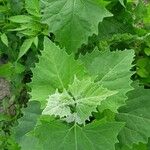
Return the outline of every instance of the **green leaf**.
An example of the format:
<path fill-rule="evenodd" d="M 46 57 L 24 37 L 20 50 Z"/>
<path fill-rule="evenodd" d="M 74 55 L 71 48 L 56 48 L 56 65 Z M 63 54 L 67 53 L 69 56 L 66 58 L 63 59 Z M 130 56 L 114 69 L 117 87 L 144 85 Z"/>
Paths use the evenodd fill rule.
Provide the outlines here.
<path fill-rule="evenodd" d="M 108 97 L 112 95 L 116 94 L 116 92 L 107 90 L 103 88 L 97 83 L 92 82 L 91 79 L 85 79 L 81 81 L 76 78 L 75 77 L 73 84 L 69 86 L 68 90 L 68 94 L 66 90 L 65 89 L 63 93 L 58 93 L 58 91 L 57 90 L 55 94 L 49 96 L 49 97 L 47 100 L 48 102 L 45 109 L 44 109 L 42 114 L 59 116 L 68 122 L 74 122 L 74 121 L 79 124 L 85 124 L 85 121 L 89 119 L 90 116 L 92 116 L 91 112 L 96 112 L 97 110 L 96 111 L 97 106 L 101 104 L 101 101 L 105 100 Z M 69 94 L 70 92 L 70 96 Z"/>
<path fill-rule="evenodd" d="M 131 64 L 133 60 L 134 54 L 135 53 L 131 50 L 126 50 L 124 51 L 117 51 L 113 52 L 107 51 L 103 52 L 95 51 L 94 52 L 83 57 L 82 56 L 82 60 L 86 66 L 90 75 L 95 76 L 95 82 L 98 82 L 109 90 L 114 90 L 118 92 L 117 94 L 107 98 L 107 100 L 102 102 L 101 106 L 99 106 L 99 110 L 102 111 L 105 109 L 109 109 L 114 112 L 116 112 L 119 107 L 125 104 L 125 100 L 127 99 L 126 93 L 132 89 L 132 88 L 130 85 L 132 81 L 130 79 L 131 75 L 133 74 L 130 70 L 132 66 Z"/>
<path fill-rule="evenodd" d="M 40 17 L 40 11 L 39 0 L 31 0 L 33 1 L 29 0 L 25 0 L 25 7 L 28 13 L 34 16 L 39 17 Z"/>
<path fill-rule="evenodd" d="M 28 23 L 32 21 L 33 20 L 31 16 L 23 15 L 16 15 L 18 16 L 13 16 L 9 18 L 9 20 L 15 23 Z"/>
<path fill-rule="evenodd" d="M 116 150 L 149 150 L 147 147 L 147 145 L 142 143 L 138 143 L 140 144 L 134 144 L 132 148 L 130 148 L 124 145 L 123 147 L 116 147 Z"/>
<path fill-rule="evenodd" d="M 4 77 L 8 79 L 9 80 L 10 80 L 12 75 L 13 69 L 13 64 L 9 63 L 1 65 L 0 66 L 0 77 Z"/>
<path fill-rule="evenodd" d="M 13 66 L 14 64 L 13 68 L 14 66 L 14 71 L 16 74 L 20 74 L 25 71 L 25 66 L 19 63 L 14 63 Z"/>
<path fill-rule="evenodd" d="M 11 13 L 14 14 L 21 14 L 22 9 L 24 12 L 23 8 L 24 10 L 24 1 L 16 0 L 12 0 L 10 1 L 9 2 L 9 12 L 11 9 Z M 1 0 L 3 1 L 5 0 Z"/>
<path fill-rule="evenodd" d="M 23 43 L 20 49 L 20 50 L 17 60 L 18 60 L 24 55 L 25 55 L 30 48 L 32 44 L 33 43 L 35 38 L 28 38 L 30 39 L 26 39 Z"/>
<path fill-rule="evenodd" d="M 42 112 L 40 108 L 40 103 L 36 101 L 32 102 L 30 102 L 28 103 L 28 107 L 23 109 L 23 117 L 18 120 L 19 124 L 15 127 L 13 129 L 14 133 L 13 134 L 13 138 L 14 136 L 17 142 L 22 142 L 20 141 L 24 140 L 26 134 L 34 129 L 34 128 L 36 124 L 37 120 L 41 113 Z"/>
<path fill-rule="evenodd" d="M 33 135 L 29 133 L 30 134 L 28 134 L 23 137 L 22 136 L 22 140 L 19 142 L 19 146 L 21 147 L 21 150 L 43 150 L 43 149 L 40 143 L 39 144 L 39 140 L 33 136 Z"/>
<path fill-rule="evenodd" d="M 56 91 L 55 94 L 49 96 L 49 98 L 47 100 L 47 104 L 42 113 L 42 114 L 47 115 L 53 115 L 57 117 L 58 115 L 61 118 L 68 116 L 72 115 L 71 114 L 71 112 L 70 105 L 74 105 L 74 102 L 73 97 L 70 96 L 68 92 L 67 94 L 67 92 L 65 89 L 63 93 L 58 93 L 60 92 Z"/>
<path fill-rule="evenodd" d="M 119 113 L 117 116 L 117 120 L 120 121 L 126 122 L 126 124 L 124 128 L 122 130 L 119 135 L 119 140 L 121 144 L 126 145 L 130 147 L 132 147 L 134 143 L 137 144 L 140 142 L 145 143 L 147 143 L 150 136 L 150 114 L 149 116 L 150 108 L 150 89 L 144 89 L 141 85 L 141 87 L 135 84 L 134 86 L 135 88 L 134 90 L 128 93 L 128 99 L 126 102 L 127 105 L 119 109 Z"/>
<path fill-rule="evenodd" d="M 112 14 L 106 10 L 104 6 L 99 4 L 98 2 L 91 0 L 76 0 L 78 1 L 70 0 L 54 0 L 46 1 L 48 0 L 43 0 L 43 22 L 49 25 L 49 31 L 54 33 L 56 36 L 56 41 L 60 42 L 61 45 L 65 47 L 68 53 L 72 53 L 72 52 L 76 53 L 78 48 L 84 43 L 87 43 L 88 39 L 88 37 L 95 33 L 96 34 L 98 34 L 98 23 L 102 21 L 104 17 L 112 16 Z"/>
<path fill-rule="evenodd" d="M 147 56 L 150 56 L 150 48 L 145 48 L 144 51 Z"/>
<path fill-rule="evenodd" d="M 124 0 L 119 0 L 119 1 L 123 7 L 125 7 Z"/>
<path fill-rule="evenodd" d="M 8 12 L 8 8 L 5 6 L 1 6 L 0 4 L 0 13 L 7 13 Z"/>
<path fill-rule="evenodd" d="M 34 44 L 36 47 L 37 48 L 38 48 L 38 44 L 39 40 L 38 42 L 38 36 L 36 36 L 34 40 Z"/>
<path fill-rule="evenodd" d="M 96 2 L 100 5 L 105 7 L 110 3 L 112 3 L 110 1 L 98 0 L 93 0 Z"/>
<path fill-rule="evenodd" d="M 1 36 L 1 39 L 4 44 L 8 47 L 8 39 L 5 33 L 4 32 Z"/>
<path fill-rule="evenodd" d="M 150 58 L 146 57 L 142 58 L 139 58 L 137 61 L 137 65 L 136 63 L 137 67 L 137 73 L 140 77 L 144 78 L 148 78 L 150 74 L 149 65 L 150 67 Z"/>
<path fill-rule="evenodd" d="M 66 88 L 67 90 L 68 84 L 72 84 L 75 74 L 79 79 L 81 78 L 85 75 L 85 71 L 84 67 L 79 61 L 75 60 L 74 59 L 73 55 L 69 55 L 63 50 L 58 47 L 47 38 L 45 38 L 44 43 L 44 49 L 42 52 L 42 56 L 39 57 L 39 62 L 33 70 L 33 77 L 32 81 L 30 85 L 32 89 L 31 93 L 30 93 L 32 97 L 32 100 L 37 100 L 41 102 L 42 106 L 46 103 L 46 98 L 48 98 L 48 95 L 53 94 L 56 90 L 57 88 L 60 92 L 61 91 Z"/>
<path fill-rule="evenodd" d="M 57 150 L 107 150 L 115 150 L 114 146 L 117 141 L 118 143 L 117 136 L 117 135 L 120 130 L 123 126 L 123 124 L 114 122 L 110 123 L 101 124 L 101 121 L 95 122 L 84 127 L 81 127 L 75 124 L 76 125 L 71 126 L 63 123 L 59 121 L 53 120 L 48 119 L 48 121 L 46 120 L 41 121 L 41 125 L 37 126 L 35 130 L 34 129 L 35 137 L 39 139 L 39 142 L 42 147 L 42 150 L 48 150 L 46 149 Z"/>
<path fill-rule="evenodd" d="M 145 8 L 147 11 L 145 15 L 143 16 L 144 18 L 143 19 L 145 24 L 148 25 L 150 24 L 150 18 L 149 20 L 150 12 L 150 3 L 147 3 L 146 7 Z"/>

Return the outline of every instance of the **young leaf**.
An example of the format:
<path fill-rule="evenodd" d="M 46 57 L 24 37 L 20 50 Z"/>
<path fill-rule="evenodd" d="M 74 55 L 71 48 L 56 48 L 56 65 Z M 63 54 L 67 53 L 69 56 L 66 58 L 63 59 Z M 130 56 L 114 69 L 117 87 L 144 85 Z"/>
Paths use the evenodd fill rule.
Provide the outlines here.
<path fill-rule="evenodd" d="M 1 40 L 8 48 L 8 39 L 5 33 L 1 35 Z"/>
<path fill-rule="evenodd" d="M 38 42 L 38 36 L 36 36 L 34 40 L 34 44 L 36 47 L 37 48 L 38 48 L 38 44 L 39 40 Z"/>
<path fill-rule="evenodd" d="M 27 52 L 30 48 L 32 44 L 33 43 L 35 38 L 28 38 L 30 39 L 26 39 L 22 45 L 20 49 L 20 50 L 17 60 L 19 60 L 23 55 L 27 53 Z"/>
<path fill-rule="evenodd" d="M 47 100 L 47 104 L 42 113 L 42 114 L 47 115 L 51 115 L 51 116 L 53 115 L 57 117 L 58 115 L 61 118 L 68 116 L 72 115 L 71 114 L 71 111 L 70 106 L 75 104 L 74 103 L 73 96 L 72 98 L 66 90 L 65 89 L 63 93 L 59 93 L 57 90 L 55 94 L 49 96 L 49 98 Z"/>
<path fill-rule="evenodd" d="M 32 89 L 31 93 L 30 93 L 32 97 L 32 100 L 37 100 L 41 102 L 42 106 L 46 103 L 46 98 L 48 98 L 48 95 L 53 94 L 56 90 L 57 88 L 59 91 L 63 91 L 63 89 L 68 87 L 68 84 L 71 84 L 75 74 L 79 79 L 81 78 L 85 75 L 85 71 L 84 67 L 79 61 L 75 60 L 74 59 L 73 55 L 69 55 L 63 50 L 58 47 L 47 38 L 45 38 L 44 43 L 44 49 L 42 52 L 42 56 L 40 56 L 39 61 L 39 62 L 33 70 L 33 77 L 32 81 L 30 85 Z"/>
<path fill-rule="evenodd" d="M 119 107 L 125 104 L 125 100 L 127 99 L 126 93 L 132 89 L 132 88 L 130 85 L 132 81 L 131 82 L 130 78 L 133 73 L 130 70 L 132 66 L 131 64 L 133 60 L 134 54 L 135 53 L 131 50 L 119 51 L 111 52 L 107 51 L 103 52 L 99 52 L 98 50 L 90 54 L 85 55 L 87 56 L 82 57 L 82 60 L 86 66 L 90 75 L 93 76 L 95 76 L 95 82 L 98 82 L 105 87 L 110 90 L 114 90 L 119 92 L 117 94 L 107 98 L 107 100 L 102 102 L 101 106 L 99 106 L 99 110 L 102 111 L 105 109 L 109 109 L 115 112 L 116 112 Z"/>
<path fill-rule="evenodd" d="M 96 34 L 98 34 L 98 23 L 102 21 L 104 17 L 112 16 L 112 14 L 106 10 L 104 6 L 92 0 L 79 0 L 73 1 L 75 0 L 50 0 L 52 1 L 43 0 L 43 5 L 46 7 L 43 7 L 43 22 L 49 25 L 49 31 L 54 33 L 56 36 L 56 40 L 60 42 L 61 45 L 65 47 L 68 53 L 77 52 L 77 50 L 83 43 L 87 43 L 88 39 L 88 37 L 95 33 Z"/>
<path fill-rule="evenodd" d="M 68 90 L 68 94 L 66 90 L 62 93 L 59 93 L 57 92 L 49 97 L 48 102 L 45 109 L 43 110 L 43 114 L 50 115 L 60 116 L 61 118 L 64 117 L 64 121 L 65 120 L 68 122 L 74 122 L 74 121 L 79 124 L 85 124 L 85 121 L 88 120 L 91 115 L 92 112 L 96 112 L 96 109 L 98 105 L 100 105 L 103 100 L 112 95 L 116 94 L 116 92 L 107 90 L 103 88 L 97 83 L 92 82 L 91 79 L 85 79 L 81 81 L 76 78 L 75 77 L 73 84 L 69 86 Z M 70 96 L 69 94 L 70 92 Z"/>
<path fill-rule="evenodd" d="M 72 126 L 63 123 L 55 120 L 49 119 L 50 120 L 45 120 L 40 123 L 42 125 L 37 126 L 35 130 L 34 129 L 35 136 L 39 141 L 40 145 L 42 146 L 42 150 L 48 150 L 46 149 L 57 150 L 107 150 L 115 150 L 114 146 L 117 141 L 118 143 L 117 136 L 117 135 L 120 130 L 123 126 L 123 124 L 114 122 L 102 124 L 100 121 L 95 122 L 84 127 L 81 127 L 76 124 Z"/>
<path fill-rule="evenodd" d="M 17 23 L 28 23 L 32 21 L 33 20 L 31 16 L 23 15 L 16 15 L 18 16 L 13 16 L 8 19 L 11 21 Z"/>
<path fill-rule="evenodd" d="M 149 116 L 150 108 L 150 90 L 148 89 L 144 89 L 144 88 L 137 85 L 135 85 L 135 89 L 132 91 L 128 93 L 128 100 L 126 101 L 127 105 L 119 109 L 119 113 L 117 116 L 117 120 L 120 121 L 126 122 L 126 124 L 122 131 L 120 132 L 119 136 L 119 140 L 121 144 L 126 145 L 130 147 L 132 147 L 134 143 L 137 144 L 140 142 L 145 143 L 147 143 L 150 136 L 150 114 Z"/>

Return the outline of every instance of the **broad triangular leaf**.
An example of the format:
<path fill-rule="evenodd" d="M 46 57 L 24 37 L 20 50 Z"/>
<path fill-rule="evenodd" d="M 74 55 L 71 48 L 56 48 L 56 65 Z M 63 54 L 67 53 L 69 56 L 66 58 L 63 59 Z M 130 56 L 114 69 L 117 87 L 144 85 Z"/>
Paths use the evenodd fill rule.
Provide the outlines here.
<path fill-rule="evenodd" d="M 46 98 L 48 98 L 48 95 L 53 94 L 55 91 L 57 89 L 61 91 L 65 88 L 67 88 L 68 84 L 71 84 L 75 75 L 79 78 L 81 78 L 85 73 L 83 65 L 78 61 L 73 59 L 75 58 L 71 55 L 69 55 L 63 50 L 58 47 L 48 39 L 46 38 L 45 37 L 44 44 L 44 49 L 42 52 L 42 56 L 40 56 L 39 61 L 39 62 L 33 70 L 33 77 L 30 86 L 32 89 L 31 93 L 30 93 L 32 97 L 32 100 L 36 100 L 40 101 L 43 106 L 46 102 Z"/>
<path fill-rule="evenodd" d="M 68 90 L 68 94 L 66 90 L 65 89 L 63 93 L 59 93 L 57 92 L 49 97 L 48 102 L 46 107 L 43 111 L 43 114 L 50 115 L 60 116 L 61 118 L 65 117 L 63 118 L 68 122 L 75 122 L 80 124 L 84 124 L 87 119 L 89 119 L 89 116 L 91 116 L 91 113 L 96 111 L 97 106 L 101 104 L 101 101 L 105 100 L 108 97 L 112 95 L 116 94 L 116 92 L 107 90 L 108 89 L 103 88 L 97 83 L 92 82 L 91 79 L 85 79 L 81 81 L 76 78 L 75 77 L 73 84 L 69 86 Z"/>
<path fill-rule="evenodd" d="M 40 145 L 44 148 L 41 150 L 48 150 L 46 149 L 55 150 L 115 150 L 114 146 L 117 141 L 118 143 L 117 136 L 117 135 L 120 130 L 123 126 L 123 124 L 114 122 L 101 124 L 101 122 L 100 121 L 92 123 L 84 127 L 81 127 L 75 124 L 71 126 L 63 123 L 59 121 L 47 119 L 49 120 L 42 120 L 41 125 L 37 126 L 35 130 L 34 129 L 35 137 L 39 138 Z"/>
<path fill-rule="evenodd" d="M 117 94 L 110 97 L 105 101 L 103 101 L 101 106 L 99 108 L 100 111 L 103 111 L 105 109 L 109 109 L 116 112 L 119 107 L 125 104 L 125 100 L 127 99 L 126 93 L 132 89 L 132 88 L 130 85 L 132 81 L 131 82 L 130 78 L 132 74 L 133 73 L 129 70 L 132 68 L 131 62 L 132 63 L 134 55 L 134 52 L 131 50 L 119 51 L 111 52 L 107 51 L 103 52 L 99 52 L 98 50 L 90 54 L 85 55 L 87 56 L 82 57 L 82 60 L 86 66 L 88 70 L 90 75 L 96 76 L 95 78 L 95 82 L 98 82 L 105 87 L 110 90 L 115 90 L 119 92 Z"/>
<path fill-rule="evenodd" d="M 126 145 L 130 147 L 135 143 L 136 144 L 140 143 L 138 142 L 147 143 L 148 141 L 148 137 L 150 137 L 150 90 L 148 89 L 144 89 L 144 88 L 137 85 L 136 85 L 134 90 L 128 93 L 128 96 L 127 105 L 119 109 L 119 114 L 117 115 L 117 119 L 120 121 L 126 122 L 126 125 L 120 133 L 119 136 L 120 143 Z"/>
<path fill-rule="evenodd" d="M 62 46 L 65 46 L 68 53 L 75 52 L 77 52 L 77 50 L 82 44 L 87 42 L 88 41 L 88 37 L 92 35 L 93 33 L 98 34 L 98 23 L 103 20 L 104 16 L 105 17 L 111 16 L 111 13 L 106 10 L 104 6 L 93 0 L 52 0 L 46 1 L 48 0 L 43 0 L 44 7 L 43 8 L 43 22 L 48 24 L 49 26 L 49 31 L 54 33 L 56 36 L 56 40 L 59 41 Z"/>

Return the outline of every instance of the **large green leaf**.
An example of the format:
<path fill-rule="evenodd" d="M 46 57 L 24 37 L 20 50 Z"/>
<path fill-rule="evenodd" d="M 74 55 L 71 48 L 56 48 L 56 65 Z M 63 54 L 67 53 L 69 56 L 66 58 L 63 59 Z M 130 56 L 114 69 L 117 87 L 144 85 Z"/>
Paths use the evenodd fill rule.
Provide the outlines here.
<path fill-rule="evenodd" d="M 49 95 L 55 92 L 56 88 L 57 89 L 61 91 L 65 88 L 67 88 L 69 83 L 70 85 L 73 80 L 75 74 L 79 79 L 82 78 L 85 73 L 83 65 L 78 61 L 74 59 L 73 55 L 68 55 L 65 51 L 65 50 L 60 49 L 53 43 L 49 40 L 50 39 L 45 38 L 44 43 L 44 49 L 42 52 L 42 56 L 40 56 L 39 61 L 39 62 L 33 70 L 33 76 L 32 81 L 30 85 L 32 89 L 31 93 L 30 93 L 32 97 L 32 100 L 36 100 L 40 101 L 42 105 L 46 103 L 46 98 L 48 98 L 48 94 Z"/>
<path fill-rule="evenodd" d="M 43 110 L 43 114 L 59 116 L 68 122 L 74 122 L 81 124 L 85 124 L 85 121 L 88 120 L 91 115 L 92 112 L 96 111 L 97 106 L 101 104 L 101 101 L 105 100 L 108 97 L 112 95 L 116 94 L 116 92 L 107 90 L 108 89 L 103 88 L 97 83 L 92 82 L 91 79 L 85 79 L 81 81 L 76 78 L 75 77 L 73 84 L 69 86 L 68 93 L 67 92 L 65 89 L 63 93 L 58 93 L 58 90 L 55 94 L 51 95 L 50 96 L 47 101 L 48 101 L 46 108 Z"/>
<path fill-rule="evenodd" d="M 140 143 L 138 142 L 147 143 L 148 141 L 148 137 L 150 137 L 150 114 L 149 116 L 150 110 L 150 91 L 149 89 L 145 89 L 142 87 L 136 85 L 135 89 L 132 91 L 128 93 L 128 96 L 127 105 L 119 109 L 119 114 L 117 115 L 117 119 L 120 121 L 126 122 L 126 125 L 120 133 L 119 135 L 119 139 L 120 143 L 126 145 L 130 147 L 135 143 L 136 144 Z"/>
<path fill-rule="evenodd" d="M 41 114 L 40 103 L 35 101 L 28 103 L 28 107 L 24 109 L 23 110 L 23 117 L 18 120 L 18 124 L 19 123 L 16 127 L 13 128 L 13 132 L 11 136 L 15 138 L 14 139 L 18 142 L 19 146 L 21 146 L 21 150 L 41 150 L 41 148 L 39 144 L 38 143 L 38 139 L 32 136 L 26 136 L 29 135 L 30 131 L 32 131 L 34 129 L 37 122 L 37 120 Z"/>
<path fill-rule="evenodd" d="M 28 107 L 23 110 L 23 117 L 18 120 L 19 123 L 18 126 L 17 126 L 13 128 L 14 132 L 13 136 L 14 136 L 17 142 L 19 142 L 23 139 L 24 139 L 25 134 L 26 134 L 32 130 L 33 130 L 36 124 L 38 118 L 41 114 L 42 112 L 40 108 L 40 103 L 35 101 L 31 102 L 29 102 Z"/>
<path fill-rule="evenodd" d="M 89 73 L 89 74 L 95 76 L 95 82 L 98 82 L 105 87 L 110 90 L 115 90 L 119 92 L 117 94 L 107 98 L 107 100 L 102 102 L 101 106 L 99 106 L 99 110 L 102 111 L 105 109 L 109 109 L 116 112 L 119 107 L 125 104 L 125 100 L 127 99 L 126 93 L 132 89 L 132 88 L 130 85 L 132 81 L 130 79 L 132 72 L 130 72 L 130 70 L 132 66 L 131 64 L 133 60 L 134 52 L 131 50 L 127 50 L 123 51 L 119 51 L 111 52 L 107 51 L 103 52 L 95 51 L 94 52 L 83 57 L 82 56 L 82 60 L 85 64 L 88 69 Z"/>
<path fill-rule="evenodd" d="M 43 8 L 43 22 L 48 24 L 49 26 L 49 31 L 54 33 L 56 36 L 56 40 L 59 41 L 62 46 L 65 46 L 68 53 L 75 52 L 77 52 L 77 50 L 83 43 L 87 43 L 88 39 L 88 37 L 92 35 L 93 33 L 98 34 L 98 23 L 102 21 L 104 17 L 107 17 L 112 15 L 111 13 L 107 11 L 103 5 L 99 3 L 94 0 L 43 0 L 44 7 Z"/>
<path fill-rule="evenodd" d="M 24 136 L 23 136 L 21 141 L 19 141 L 19 145 L 21 149 L 22 150 L 43 150 L 42 146 L 40 145 L 39 140 L 30 133 L 28 134 Z"/>
<path fill-rule="evenodd" d="M 120 146 L 116 147 L 116 150 L 149 150 L 146 144 L 140 143 L 138 144 L 134 144 L 132 148 L 129 148 L 129 147 L 125 145 L 121 147 Z"/>
<path fill-rule="evenodd" d="M 76 124 L 72 125 L 65 124 L 59 121 L 47 119 L 45 119 L 41 121 L 41 125 L 37 126 L 35 130 L 34 129 L 35 136 L 39 141 L 41 147 L 44 147 L 40 149 L 43 150 L 49 150 L 47 149 L 54 150 L 115 150 L 114 146 L 117 141 L 118 143 L 117 136 L 117 135 L 120 130 L 123 126 L 123 124 L 114 122 L 101 124 L 101 122 L 100 121 L 92 123 L 84 127 L 81 127 Z M 36 143 L 32 143 L 33 146 Z M 30 148 L 27 150 L 31 150 Z"/>

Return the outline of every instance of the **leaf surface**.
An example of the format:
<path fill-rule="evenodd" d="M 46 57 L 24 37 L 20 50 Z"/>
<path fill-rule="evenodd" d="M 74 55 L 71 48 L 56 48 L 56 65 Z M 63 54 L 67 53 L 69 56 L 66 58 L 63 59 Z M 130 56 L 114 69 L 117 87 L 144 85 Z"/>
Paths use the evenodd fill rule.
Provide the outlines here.
<path fill-rule="evenodd" d="M 42 112 L 40 108 L 40 103 L 35 101 L 31 102 L 29 102 L 28 105 L 28 107 L 23 110 L 23 117 L 18 120 L 19 124 L 18 126 L 14 127 L 14 135 L 13 135 L 15 138 L 17 142 L 21 142 L 21 141 L 27 133 L 34 129 L 35 126 L 38 118 L 41 114 Z"/>
<path fill-rule="evenodd" d="M 23 15 L 15 15 L 17 16 L 12 16 L 8 19 L 11 21 L 15 23 L 28 23 L 32 21 L 33 20 L 31 16 Z"/>
<path fill-rule="evenodd" d="M 122 4 L 121 5 L 125 7 L 124 0 L 120 0 L 118 1 Z"/>
<path fill-rule="evenodd" d="M 98 34 L 98 23 L 102 21 L 104 17 L 112 16 L 112 14 L 106 10 L 104 6 L 99 4 L 98 2 L 91 0 L 52 0 L 46 1 L 48 0 L 43 0 L 43 22 L 49 25 L 49 31 L 54 33 L 56 35 L 56 39 L 61 45 L 65 47 L 68 53 L 77 52 L 77 50 L 83 43 L 87 43 L 88 39 L 88 37 L 95 33 L 96 34 Z"/>
<path fill-rule="evenodd" d="M 17 60 L 18 60 L 24 55 L 25 55 L 30 48 L 32 44 L 33 43 L 35 38 L 28 38 L 30 39 L 26 39 L 23 43 L 20 49 L 20 50 Z"/>
<path fill-rule="evenodd" d="M 29 0 L 25 0 L 25 7 L 28 13 L 34 16 L 39 17 L 40 17 L 40 11 L 39 0 L 31 0 L 33 1 Z"/>
<path fill-rule="evenodd" d="M 8 38 L 6 34 L 5 33 L 1 35 L 1 40 L 8 48 Z"/>
<path fill-rule="evenodd" d="M 42 113 L 42 114 L 49 115 L 53 115 L 57 117 L 58 115 L 61 118 L 71 115 L 71 110 L 69 106 L 74 104 L 74 100 L 73 99 L 68 93 L 65 89 L 63 93 L 59 93 L 57 90 L 55 94 L 49 96 L 49 98 L 47 100 L 47 104 Z"/>
<path fill-rule="evenodd" d="M 132 91 L 128 93 L 128 100 L 126 101 L 127 105 L 119 109 L 119 114 L 117 115 L 117 119 L 120 121 L 126 122 L 126 124 L 122 131 L 120 132 L 119 137 L 120 143 L 126 145 L 130 147 L 135 143 L 136 144 L 140 143 L 138 142 L 147 143 L 148 141 L 148 137 L 150 137 L 150 114 L 149 116 L 150 108 L 150 90 L 148 89 L 144 89 L 144 88 L 137 85 L 135 85 L 135 89 Z"/>
<path fill-rule="evenodd" d="M 99 52 L 98 50 L 90 54 L 88 54 L 85 56 L 81 58 L 88 70 L 89 74 L 95 76 L 95 82 L 100 82 L 98 83 L 104 86 L 102 87 L 105 87 L 110 90 L 114 90 L 119 92 L 117 94 L 110 97 L 108 97 L 106 101 L 103 101 L 101 106 L 99 106 L 99 110 L 102 111 L 105 109 L 109 109 L 115 112 L 116 112 L 119 107 L 125 104 L 125 100 L 127 99 L 126 93 L 131 90 L 132 90 L 132 87 L 130 85 L 132 81 L 130 79 L 132 73 L 130 70 L 132 66 L 131 64 L 133 60 L 134 54 L 135 53 L 131 50 L 120 51 L 112 52 L 107 51 L 103 52 Z"/>
<path fill-rule="evenodd" d="M 101 122 L 95 122 L 84 127 L 81 127 L 75 124 L 76 125 L 71 126 L 63 123 L 59 121 L 49 119 L 48 121 L 45 120 L 41 122 L 41 125 L 37 126 L 38 127 L 34 130 L 35 136 L 39 139 L 40 145 L 44 146 L 43 147 L 43 150 L 51 149 L 52 150 L 85 150 L 83 149 L 90 150 L 115 150 L 114 145 L 114 144 L 119 141 L 117 139 L 117 135 L 120 130 L 123 126 L 123 124 L 114 122 L 110 123 L 101 124 Z"/>
<path fill-rule="evenodd" d="M 79 79 L 83 77 L 85 73 L 85 71 L 84 67 L 79 61 L 75 60 L 74 59 L 73 55 L 69 55 L 63 50 L 58 47 L 48 39 L 46 38 L 45 37 L 44 44 L 44 49 L 42 52 L 42 54 L 39 59 L 39 62 L 33 70 L 33 77 L 30 86 L 32 89 L 31 93 L 30 93 L 32 97 L 32 100 L 37 100 L 41 102 L 41 103 L 43 107 L 46 102 L 47 97 L 48 99 L 48 95 L 53 94 L 56 90 L 57 88 L 60 92 L 61 91 L 66 88 L 67 90 L 68 85 L 72 83 L 73 81 L 74 75 L 76 75 Z"/>
<path fill-rule="evenodd" d="M 97 83 L 92 82 L 91 79 L 85 79 L 81 81 L 76 78 L 75 77 L 73 84 L 69 86 L 68 90 L 68 94 L 66 90 L 62 93 L 59 93 L 57 92 L 49 97 L 48 102 L 46 107 L 43 111 L 43 114 L 50 115 L 60 116 L 60 118 L 65 117 L 64 120 L 66 120 L 68 122 L 75 122 L 81 124 L 85 124 L 85 121 L 88 120 L 91 115 L 92 112 L 96 112 L 97 110 L 96 111 L 97 106 L 101 104 L 101 101 L 105 100 L 108 97 L 117 93 L 114 91 L 110 91 L 104 88 L 103 88 Z M 70 92 L 70 96 L 69 94 Z"/>
<path fill-rule="evenodd" d="M 37 120 L 41 114 L 42 110 L 40 108 L 40 103 L 36 101 L 33 101 L 28 103 L 28 107 L 24 109 L 23 110 L 23 117 L 18 120 L 18 124 L 17 126 L 13 128 L 13 134 L 11 136 L 15 138 L 15 139 L 18 143 L 21 148 L 21 150 L 34 150 L 32 149 L 38 150 L 42 150 L 42 148 L 39 144 L 39 142 L 37 138 L 31 135 L 33 134 L 29 133 L 34 129 L 37 122 Z"/>

